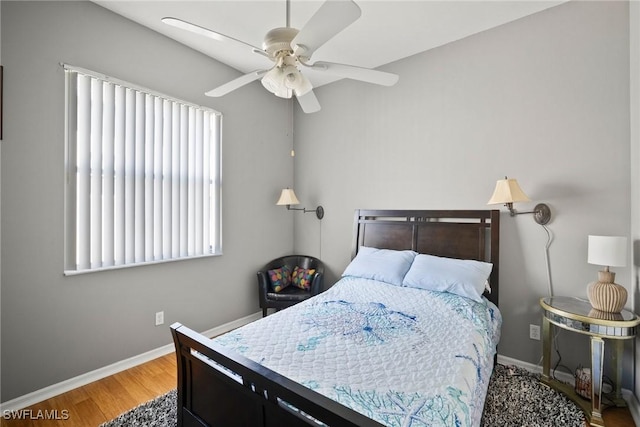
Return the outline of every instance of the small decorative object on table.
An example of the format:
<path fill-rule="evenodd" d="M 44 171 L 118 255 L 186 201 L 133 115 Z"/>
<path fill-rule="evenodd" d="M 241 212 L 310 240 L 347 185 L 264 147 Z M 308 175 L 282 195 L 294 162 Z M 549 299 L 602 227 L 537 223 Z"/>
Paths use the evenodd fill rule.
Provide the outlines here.
<path fill-rule="evenodd" d="M 598 272 L 598 281 L 589 284 L 587 290 L 588 298 L 593 308 L 606 313 L 620 313 L 627 301 L 627 290 L 622 286 L 615 283 L 615 273 L 608 270 L 610 266 L 615 266 L 622 267 L 626 266 L 627 242 L 627 238 L 618 236 L 600 236 L 588 235 L 588 263 L 605 266 L 605 269 Z"/>
<path fill-rule="evenodd" d="M 575 373 L 575 390 L 577 394 L 586 399 L 589 400 L 591 399 L 591 369 L 579 367 Z"/>

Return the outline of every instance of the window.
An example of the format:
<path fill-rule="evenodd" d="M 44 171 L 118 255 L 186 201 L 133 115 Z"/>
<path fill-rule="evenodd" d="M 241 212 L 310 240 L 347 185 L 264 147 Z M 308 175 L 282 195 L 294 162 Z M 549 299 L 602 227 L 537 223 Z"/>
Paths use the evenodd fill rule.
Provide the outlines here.
<path fill-rule="evenodd" d="M 194 105 L 82 69 L 65 66 L 66 84 L 66 113 L 65 274 L 69 274 L 221 254 L 220 210 L 220 188 L 221 114 L 213 110 Z"/>

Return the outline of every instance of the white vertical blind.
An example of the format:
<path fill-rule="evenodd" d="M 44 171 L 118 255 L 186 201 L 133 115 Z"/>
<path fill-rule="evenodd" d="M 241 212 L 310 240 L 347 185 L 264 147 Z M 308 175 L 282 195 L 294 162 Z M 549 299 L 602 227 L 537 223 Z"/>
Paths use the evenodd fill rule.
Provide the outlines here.
<path fill-rule="evenodd" d="M 91 214 L 89 200 L 90 190 L 90 154 L 91 128 L 90 124 L 91 120 L 91 98 L 85 94 L 91 94 L 91 83 L 89 79 L 77 78 L 77 86 L 78 94 L 84 94 L 86 96 L 77 96 L 77 139 L 85 141 L 85 143 L 76 145 L 75 149 L 77 156 L 75 161 L 77 169 L 76 176 L 77 181 L 76 186 L 76 202 L 75 206 L 77 210 L 76 217 L 76 252 L 77 264 L 79 268 L 86 269 L 90 268 L 91 239 L 86 239 L 78 238 L 78 236 L 88 236 L 91 234 L 90 219 Z"/>
<path fill-rule="evenodd" d="M 115 181 L 115 134 L 116 130 L 115 113 L 115 85 L 107 83 L 104 87 L 103 108 L 103 117 L 104 123 L 102 137 L 102 161 L 104 172 L 102 179 L 103 208 L 104 212 L 111 212 L 111 221 L 102 221 L 102 257 L 103 265 L 107 267 L 115 265 L 115 249 L 114 245 L 115 237 L 115 193 L 114 189 Z"/>
<path fill-rule="evenodd" d="M 66 66 L 67 101 L 67 161 L 65 274 L 211 255 L 221 254 L 220 217 L 220 175 L 221 115 L 213 110 L 193 105 L 91 72 Z"/>

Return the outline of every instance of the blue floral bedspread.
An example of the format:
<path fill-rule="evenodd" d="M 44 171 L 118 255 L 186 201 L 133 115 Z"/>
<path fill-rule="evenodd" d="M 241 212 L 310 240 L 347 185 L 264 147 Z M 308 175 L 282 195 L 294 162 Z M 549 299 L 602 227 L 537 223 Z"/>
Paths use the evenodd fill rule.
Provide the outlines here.
<path fill-rule="evenodd" d="M 480 303 L 451 294 L 397 286 L 361 278 L 345 277 L 330 289 L 316 297 L 252 323 L 215 339 L 217 343 L 236 350 L 251 359 L 387 426 L 419 427 L 426 426 L 479 426 L 497 344 L 499 340 L 502 319 L 497 307 L 487 301 Z"/>

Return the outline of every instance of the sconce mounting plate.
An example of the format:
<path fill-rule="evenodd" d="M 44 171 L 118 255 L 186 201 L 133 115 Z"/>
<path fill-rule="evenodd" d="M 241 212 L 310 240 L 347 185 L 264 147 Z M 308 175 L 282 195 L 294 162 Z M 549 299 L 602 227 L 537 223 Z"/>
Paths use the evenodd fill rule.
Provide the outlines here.
<path fill-rule="evenodd" d="M 324 210 L 322 206 L 318 206 L 315 211 L 318 219 L 322 219 L 324 216 Z"/>
<path fill-rule="evenodd" d="M 533 211 L 534 219 L 538 224 L 543 225 L 547 224 L 550 220 L 551 216 L 551 212 L 549 206 L 543 203 L 540 203 L 535 206 Z"/>

